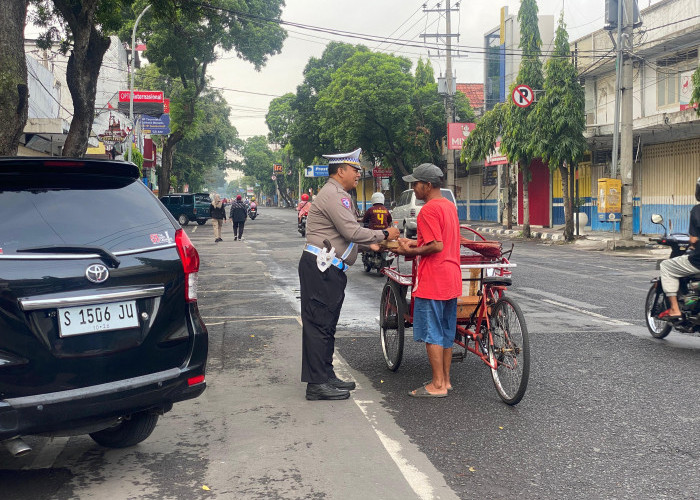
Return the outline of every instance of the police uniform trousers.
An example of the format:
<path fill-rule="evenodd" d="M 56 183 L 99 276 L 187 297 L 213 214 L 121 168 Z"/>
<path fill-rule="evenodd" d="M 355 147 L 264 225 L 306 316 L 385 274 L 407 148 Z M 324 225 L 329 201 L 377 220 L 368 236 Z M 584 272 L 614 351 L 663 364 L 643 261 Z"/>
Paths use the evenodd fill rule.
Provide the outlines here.
<path fill-rule="evenodd" d="M 301 304 L 301 315 L 303 331 L 302 346 L 302 371 L 301 378 L 302 382 L 318 384 L 323 383 L 336 376 L 333 369 L 333 358 L 336 328 L 344 299 L 344 292 L 347 281 L 346 274 L 335 266 L 331 266 L 323 273 L 317 268 L 316 255 L 304 251 L 300 259 L 298 271 L 300 282 Z"/>

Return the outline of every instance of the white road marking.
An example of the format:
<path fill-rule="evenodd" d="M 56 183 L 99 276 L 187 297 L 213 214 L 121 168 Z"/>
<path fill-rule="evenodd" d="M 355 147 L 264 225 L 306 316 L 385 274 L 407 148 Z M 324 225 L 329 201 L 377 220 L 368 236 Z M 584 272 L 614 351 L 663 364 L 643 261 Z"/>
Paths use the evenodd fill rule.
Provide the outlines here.
<path fill-rule="evenodd" d="M 563 302 L 575 307 L 583 308 L 588 309 L 601 309 L 604 307 L 563 297 L 559 294 L 557 294 L 527 287 L 518 287 L 518 291 L 526 293 L 530 295 L 535 295 L 545 297 L 551 300 L 555 300 Z M 508 293 L 510 294 L 510 290 Z"/>
<path fill-rule="evenodd" d="M 413 491 L 422 499 L 431 500 L 435 498 L 434 492 L 428 476 L 411 463 L 403 456 L 401 444 L 388 436 L 378 428 L 376 420 L 373 415 L 375 411 L 369 409 L 377 403 L 371 400 L 359 400 L 351 398 L 359 408 L 378 437 L 383 446 L 391 458 L 397 466 Z M 339 378 L 347 380 L 355 380 L 350 374 L 350 367 L 336 352 L 333 362 Z"/>
<path fill-rule="evenodd" d="M 603 315 L 599 314 L 566 304 L 552 300 L 548 299 L 542 299 L 542 302 L 548 303 L 553 305 L 571 310 L 597 319 L 602 321 L 606 324 L 610 325 L 627 326 L 632 326 L 631 324 L 623 321 L 610 318 Z"/>

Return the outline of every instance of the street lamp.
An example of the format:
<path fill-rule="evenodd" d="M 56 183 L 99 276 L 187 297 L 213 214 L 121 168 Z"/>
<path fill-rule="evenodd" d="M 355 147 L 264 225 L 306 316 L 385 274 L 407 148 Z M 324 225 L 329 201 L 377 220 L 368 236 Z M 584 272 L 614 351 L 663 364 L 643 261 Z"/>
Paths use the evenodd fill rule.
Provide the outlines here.
<path fill-rule="evenodd" d="M 133 89 L 134 85 L 135 63 L 135 35 L 137 27 L 142 17 L 151 7 L 150 4 L 145 7 L 136 20 L 132 31 L 131 48 L 131 63 L 132 65 L 130 79 L 130 85 L 129 89 L 130 95 L 129 118 L 131 122 L 131 130 L 129 135 L 128 148 L 128 161 L 132 162 L 132 145 L 134 134 L 135 125 L 133 117 L 133 105 L 134 93 Z"/>

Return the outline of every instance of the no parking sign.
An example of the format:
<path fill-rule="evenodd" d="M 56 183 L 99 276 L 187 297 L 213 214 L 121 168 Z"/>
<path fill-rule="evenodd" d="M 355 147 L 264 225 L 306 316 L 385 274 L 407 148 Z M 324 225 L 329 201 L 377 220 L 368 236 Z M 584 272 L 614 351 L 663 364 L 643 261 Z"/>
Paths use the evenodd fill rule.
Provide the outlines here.
<path fill-rule="evenodd" d="M 519 107 L 523 108 L 527 107 L 531 105 L 534 99 L 534 93 L 532 89 L 527 85 L 523 84 L 519 84 L 514 87 L 512 94 L 512 99 L 514 104 Z"/>

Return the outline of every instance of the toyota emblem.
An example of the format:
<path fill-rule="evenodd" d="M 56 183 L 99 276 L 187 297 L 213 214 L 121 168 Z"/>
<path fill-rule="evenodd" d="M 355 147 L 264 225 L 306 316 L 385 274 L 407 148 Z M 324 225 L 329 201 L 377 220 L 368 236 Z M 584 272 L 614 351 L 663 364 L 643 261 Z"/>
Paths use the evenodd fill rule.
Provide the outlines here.
<path fill-rule="evenodd" d="M 106 281 L 109 276 L 109 272 L 106 266 L 99 264 L 91 264 L 87 269 L 85 274 L 88 280 L 94 283 L 102 283 Z"/>

